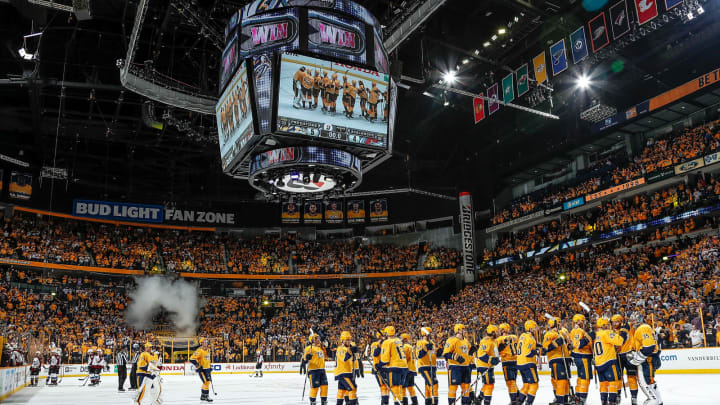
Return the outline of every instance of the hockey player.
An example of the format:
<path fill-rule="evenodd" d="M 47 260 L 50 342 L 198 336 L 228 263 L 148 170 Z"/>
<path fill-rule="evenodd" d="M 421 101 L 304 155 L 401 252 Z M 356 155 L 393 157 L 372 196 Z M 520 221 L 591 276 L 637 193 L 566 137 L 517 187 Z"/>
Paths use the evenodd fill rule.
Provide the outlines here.
<path fill-rule="evenodd" d="M 558 321 L 555 319 L 549 319 L 547 323 L 548 329 L 544 335 L 542 346 L 542 354 L 547 356 L 551 373 L 551 380 L 554 390 L 556 399 L 552 404 L 565 404 L 569 398 L 569 378 L 568 359 L 564 357 L 569 351 L 566 345 L 565 339 L 558 330 Z"/>
<path fill-rule="evenodd" d="M 632 405 L 636 405 L 638 392 L 637 373 L 637 367 L 630 364 L 626 355 L 634 349 L 633 335 L 635 331 L 624 319 L 622 315 L 616 314 L 611 317 L 612 329 L 623 338 L 624 342 L 622 346 L 618 349 L 618 368 L 619 379 L 623 380 L 623 370 L 627 375 L 627 379 L 631 394 L 631 401 Z M 620 399 L 620 391 L 622 387 L 622 382 L 618 380 L 618 403 Z"/>
<path fill-rule="evenodd" d="M 602 405 L 606 405 L 615 404 L 617 397 L 617 385 L 619 381 L 618 374 L 617 353 L 616 348 L 624 344 L 623 338 L 612 330 L 608 319 L 601 317 L 596 322 L 597 329 L 595 340 L 593 345 L 596 369 L 600 383 L 600 392 Z"/>
<path fill-rule="evenodd" d="M 162 391 L 161 386 L 160 370 L 157 364 L 158 358 L 151 353 L 153 345 L 148 341 L 144 346 L 145 350 L 138 356 L 137 363 L 137 382 L 138 392 L 133 405 L 143 405 L 148 404 L 155 405 L 159 405 L 161 402 L 160 396 Z"/>
<path fill-rule="evenodd" d="M 303 65 L 295 73 L 293 77 L 293 86 L 294 96 L 296 100 L 299 96 L 301 92 L 303 78 L 305 77 L 306 73 L 306 69 Z"/>
<path fill-rule="evenodd" d="M 536 322 L 532 320 L 527 320 L 524 325 L 525 333 L 521 334 L 518 341 L 517 366 L 522 378 L 523 385 L 518 396 L 518 403 L 523 404 L 532 405 L 536 395 L 539 383 L 537 371 L 537 358 L 539 349 L 535 335 L 538 330 L 538 326 Z"/>
<path fill-rule="evenodd" d="M 486 334 L 480 342 L 475 357 L 478 378 L 482 378 L 483 385 L 481 390 L 478 394 L 476 400 L 476 404 L 480 405 L 484 401 L 485 405 L 491 404 L 495 381 L 494 373 L 495 375 L 494 367 L 500 362 L 496 341 L 499 330 L 497 326 L 491 324 L 486 329 Z"/>
<path fill-rule="evenodd" d="M 328 382 L 325 367 L 325 359 L 327 356 L 325 349 L 321 343 L 319 335 L 315 334 L 311 334 L 309 338 L 309 344 L 304 350 L 301 366 L 301 372 L 306 372 L 309 380 L 311 388 L 309 397 L 311 405 L 315 405 L 317 396 L 319 389 L 321 400 L 321 405 L 327 405 Z"/>
<path fill-rule="evenodd" d="M 421 332 L 422 338 L 416 344 L 416 355 L 418 371 L 425 381 L 425 405 L 439 405 L 438 383 L 437 374 L 437 354 L 435 345 L 431 338 L 432 329 L 428 327 L 422 327 Z"/>
<path fill-rule="evenodd" d="M 357 82 L 353 80 L 351 83 L 346 84 L 345 90 L 347 110 L 345 115 L 349 118 L 354 118 L 353 116 L 355 103 L 358 90 L 356 86 L 357 86 Z"/>
<path fill-rule="evenodd" d="M 634 334 L 630 337 L 634 342 L 634 351 L 627 353 L 626 357 L 630 364 L 638 368 L 638 376 L 641 367 L 642 370 L 642 379 L 639 380 L 639 385 L 648 399 L 645 401 L 644 405 L 662 405 L 663 402 L 655 380 L 655 373 L 661 367 L 660 352 L 656 336 L 651 326 L 643 322 L 643 318 L 640 313 L 634 312 L 629 319 L 631 326 L 635 328 Z"/>
<path fill-rule="evenodd" d="M 338 383 L 337 400 L 337 405 L 343 405 L 343 401 L 347 398 L 345 405 L 357 405 L 357 387 L 354 372 L 354 355 L 357 351 L 357 347 L 351 344 L 352 336 L 348 331 L 342 331 L 340 338 L 340 345 L 336 351 L 336 356 L 335 379 Z"/>
<path fill-rule="evenodd" d="M 39 374 L 42 368 L 42 355 L 40 351 L 36 351 L 35 355 L 30 366 L 30 386 L 37 386 L 38 384 Z"/>
<path fill-rule="evenodd" d="M 411 338 L 409 334 L 405 333 L 400 335 L 403 344 L 403 348 L 408 366 L 408 372 L 405 378 L 404 384 L 404 393 L 409 394 L 403 398 L 403 405 L 408 405 L 408 395 L 412 404 L 413 405 L 418 405 L 418 402 L 415 390 L 415 377 L 417 374 L 417 361 L 415 351 L 410 341 Z"/>
<path fill-rule="evenodd" d="M 312 109 L 316 109 L 318 106 L 318 98 L 321 92 L 322 88 L 323 80 L 320 74 L 320 70 L 314 70 L 313 85 L 313 89 L 312 93 L 313 99 Z"/>
<path fill-rule="evenodd" d="M 376 120 L 378 111 L 377 110 L 377 105 L 379 101 L 381 96 L 381 92 L 378 88 L 376 83 L 373 83 L 368 95 L 369 109 L 369 120 L 372 122 Z"/>
<path fill-rule="evenodd" d="M 366 87 L 364 85 L 363 81 L 359 81 L 358 93 L 358 97 L 360 97 L 360 105 L 362 113 L 361 116 L 367 118 L 368 116 L 367 102 L 368 100 L 368 91 Z"/>
<path fill-rule="evenodd" d="M 381 395 L 381 405 L 389 405 L 389 388 L 387 384 L 388 378 L 386 370 L 381 370 L 379 365 L 381 361 L 382 347 L 383 340 L 381 332 L 376 332 L 375 336 L 376 340 L 370 345 L 370 352 L 372 359 L 373 370 L 372 372 L 376 379 L 380 389 Z"/>
<path fill-rule="evenodd" d="M 252 376 L 262 378 L 263 376 L 263 372 L 262 370 L 264 359 L 263 355 L 261 350 L 257 350 L 256 353 L 256 359 L 255 374 Z"/>
<path fill-rule="evenodd" d="M 462 405 L 470 405 L 470 398 L 469 394 L 471 378 L 470 361 L 471 361 L 470 344 L 465 338 L 465 326 L 462 324 L 455 324 L 453 328 L 455 335 L 447 339 L 443 351 L 443 356 L 446 360 L 448 364 L 449 380 L 448 405 L 455 404 L 456 392 L 459 384 L 462 394 Z"/>
<path fill-rule="evenodd" d="M 307 71 L 303 76 L 301 81 L 302 91 L 302 104 L 303 108 L 312 108 L 313 103 L 313 99 L 312 99 L 315 80 L 313 76 Z"/>
<path fill-rule="evenodd" d="M 387 326 L 384 331 L 387 338 L 382 342 L 381 356 L 381 360 L 379 364 L 379 371 L 387 369 L 387 380 L 395 400 L 395 405 L 400 405 L 404 397 L 404 389 L 403 389 L 405 377 L 408 371 L 408 363 L 401 340 L 396 337 L 396 332 L 394 326 Z"/>
<path fill-rule="evenodd" d="M 50 385 L 58 385 L 58 375 L 60 370 L 61 364 L 61 352 L 59 348 L 56 348 L 51 351 L 48 367 L 48 379 Z M 99 375 L 98 380 L 99 382 Z"/>
<path fill-rule="evenodd" d="M 501 323 L 498 328 L 500 335 L 496 341 L 502 365 L 505 380 L 511 401 L 511 405 L 517 405 L 518 390 L 516 380 L 517 378 L 517 346 L 518 340 L 516 335 L 510 333 L 510 325 L 506 323 Z"/>
<path fill-rule="evenodd" d="M 101 373 L 106 366 L 106 362 L 102 354 L 102 349 L 97 349 L 95 350 L 89 350 L 88 353 L 92 352 L 88 357 L 88 366 L 90 377 L 89 383 L 90 382 L 89 386 L 96 386 L 100 383 Z"/>
<path fill-rule="evenodd" d="M 324 112 L 329 112 L 330 105 L 331 101 L 331 87 L 332 83 L 327 71 L 323 71 L 322 86 L 322 93 L 323 107 L 321 110 Z"/>
<path fill-rule="evenodd" d="M 336 111 L 336 103 L 341 86 L 342 88 L 340 81 L 338 80 L 338 76 L 335 72 L 332 76 L 331 93 L 331 103 L 330 112 L 334 114 Z"/>
<path fill-rule="evenodd" d="M 592 375 L 593 345 L 594 331 L 588 333 L 585 329 L 586 319 L 584 315 L 580 314 L 575 314 L 573 318 L 574 327 L 570 334 L 572 349 L 571 355 L 576 366 L 578 376 L 575 390 L 576 402 L 583 405 L 587 400 L 590 382 Z"/>
<path fill-rule="evenodd" d="M 209 397 L 209 390 L 212 378 L 211 377 L 211 357 L 210 352 L 208 349 L 208 341 L 204 338 L 200 338 L 200 345 L 190 358 L 190 362 L 194 365 L 197 373 L 202 382 L 200 401 L 213 402 L 213 399 Z"/>

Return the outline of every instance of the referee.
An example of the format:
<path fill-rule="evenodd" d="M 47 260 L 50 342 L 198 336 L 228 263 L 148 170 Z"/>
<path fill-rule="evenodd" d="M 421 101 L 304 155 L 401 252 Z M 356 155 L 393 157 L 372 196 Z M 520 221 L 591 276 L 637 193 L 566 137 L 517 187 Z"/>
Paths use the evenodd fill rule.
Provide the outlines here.
<path fill-rule="evenodd" d="M 125 392 L 124 385 L 125 381 L 127 377 L 127 371 L 128 355 L 126 346 L 122 346 L 116 355 L 116 366 L 118 374 L 119 384 L 118 392 Z"/>
<path fill-rule="evenodd" d="M 132 347 L 132 356 L 130 362 L 131 366 L 130 379 L 130 390 L 138 390 L 138 383 L 136 374 L 137 368 L 137 364 L 139 356 L 141 352 L 138 344 L 134 343 Z"/>

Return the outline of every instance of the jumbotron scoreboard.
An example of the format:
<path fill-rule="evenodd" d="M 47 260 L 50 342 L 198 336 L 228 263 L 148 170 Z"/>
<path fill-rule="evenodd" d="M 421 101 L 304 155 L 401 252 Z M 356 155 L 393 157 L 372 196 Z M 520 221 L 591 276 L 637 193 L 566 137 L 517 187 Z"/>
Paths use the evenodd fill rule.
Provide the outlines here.
<path fill-rule="evenodd" d="M 219 76 L 220 94 L 216 110 L 222 167 L 225 173 L 236 178 L 247 179 L 253 187 L 269 195 L 308 194 L 316 196 L 334 196 L 350 191 L 361 183 L 363 174 L 391 157 L 397 88 L 389 73 L 388 55 L 383 44 L 381 25 L 364 7 L 350 0 L 255 0 L 232 15 L 225 31 L 226 44 Z"/>

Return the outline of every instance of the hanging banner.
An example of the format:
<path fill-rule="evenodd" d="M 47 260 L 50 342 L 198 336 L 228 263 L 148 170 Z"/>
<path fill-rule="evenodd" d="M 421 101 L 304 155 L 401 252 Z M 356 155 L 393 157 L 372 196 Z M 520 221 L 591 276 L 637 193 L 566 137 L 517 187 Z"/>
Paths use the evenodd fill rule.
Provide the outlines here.
<path fill-rule="evenodd" d="M 485 117 L 484 100 L 481 98 L 476 98 L 473 98 L 473 107 L 475 124 L 476 124 L 483 120 Z M 480 96 L 483 96 L 483 93 L 480 93 Z"/>
<path fill-rule="evenodd" d="M 488 89 L 487 92 L 489 98 L 493 100 L 499 100 L 498 89 L 498 84 L 496 83 Z M 500 106 L 496 101 L 488 101 L 488 110 L 490 115 L 491 115 L 499 110 Z"/>
<path fill-rule="evenodd" d="M 363 200 L 349 200 L 347 207 L 347 215 L 346 215 L 348 223 L 364 223 L 366 218 L 365 208 Z"/>
<path fill-rule="evenodd" d="M 517 90 L 518 97 L 521 97 L 529 91 L 528 68 L 527 64 L 523 64 L 521 67 L 516 70 Z"/>
<path fill-rule="evenodd" d="M 9 194 L 11 198 L 19 199 L 24 200 L 29 200 L 32 195 L 32 175 L 28 173 L 24 173 L 13 171 L 11 173 L 9 189 Z"/>
<path fill-rule="evenodd" d="M 675 7 L 683 3 L 685 1 L 683 0 L 665 0 L 666 10 L 670 10 Z"/>
<path fill-rule="evenodd" d="M 547 75 L 546 66 L 546 62 L 545 51 L 533 58 L 533 62 L 535 75 L 536 80 L 538 85 L 544 83 L 548 79 Z"/>
<path fill-rule="evenodd" d="M 465 272 L 474 273 L 475 269 L 475 252 L 474 229 L 474 218 L 471 195 L 467 192 L 460 192 L 459 197 L 460 219 L 463 257 L 463 269 Z"/>
<path fill-rule="evenodd" d="M 565 40 L 564 38 L 559 41 L 550 47 L 550 51 L 552 64 L 553 76 L 556 76 L 564 71 L 568 68 L 568 64 L 565 45 Z"/>
<path fill-rule="evenodd" d="M 598 15 L 590 21 L 588 25 L 590 34 L 593 51 L 595 53 L 597 52 L 609 44 L 609 36 L 608 36 L 606 20 L 604 12 Z"/>
<path fill-rule="evenodd" d="M 613 194 L 619 192 L 623 191 L 645 184 L 645 178 L 640 178 L 628 182 L 623 184 L 608 188 L 595 193 L 589 194 L 585 197 L 585 201 L 587 202 Z"/>
<path fill-rule="evenodd" d="M 503 101 L 506 103 L 511 103 L 515 99 L 514 88 L 514 73 L 510 73 L 502 79 L 503 95 Z"/>
<path fill-rule="evenodd" d="M 325 207 L 324 212 L 325 222 L 329 224 L 338 224 L 342 223 L 344 219 L 343 202 L 340 200 L 330 200 L 325 203 Z"/>
<path fill-rule="evenodd" d="M 388 204 L 387 199 L 377 199 L 370 201 L 371 210 L 370 213 L 370 222 L 388 222 Z"/>
<path fill-rule="evenodd" d="M 577 64 L 579 63 L 587 57 L 589 53 L 587 43 L 584 26 L 582 26 L 579 28 L 570 35 L 571 49 L 574 63 Z"/>
<path fill-rule="evenodd" d="M 615 4 L 609 9 L 613 39 L 615 41 L 630 31 L 630 24 L 626 1 L 622 0 Z"/>
<path fill-rule="evenodd" d="M 300 221 L 300 214 L 298 206 L 292 202 L 286 202 L 282 204 L 281 222 L 284 224 L 298 224 Z"/>
<path fill-rule="evenodd" d="M 658 16 L 658 10 L 656 1 L 652 0 L 634 0 L 636 12 L 637 12 L 638 20 L 639 25 L 642 25 L 652 20 Z"/>
<path fill-rule="evenodd" d="M 305 224 L 318 224 L 322 222 L 322 205 L 321 201 L 305 201 L 304 206 L 303 219 Z"/>

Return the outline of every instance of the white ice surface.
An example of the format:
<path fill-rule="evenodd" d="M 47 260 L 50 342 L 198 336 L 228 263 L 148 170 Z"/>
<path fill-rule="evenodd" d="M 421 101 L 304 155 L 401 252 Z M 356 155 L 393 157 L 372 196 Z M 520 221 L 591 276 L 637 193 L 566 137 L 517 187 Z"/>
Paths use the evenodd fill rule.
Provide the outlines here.
<path fill-rule="evenodd" d="M 217 404 L 308 405 L 309 385 L 306 392 L 305 400 L 301 401 L 304 376 L 297 374 L 267 374 L 262 378 L 253 378 L 244 373 L 240 375 L 214 375 L 215 389 L 218 395 L 212 396 Z M 98 387 L 79 387 L 82 382 L 75 378 L 67 378 L 58 387 L 44 387 L 42 379 L 39 387 L 27 387 L 5 400 L 2 404 L 63 405 L 131 405 L 134 392 L 117 392 L 117 378 L 105 376 Z M 720 377 L 712 374 L 696 375 L 669 375 L 665 374 L 656 376 L 665 405 L 691 404 L 696 405 L 718 405 L 720 401 L 713 388 L 717 388 Z M 163 388 L 163 405 L 207 404 L 199 401 L 201 380 L 194 376 L 165 376 Z M 365 379 L 359 379 L 358 384 L 359 405 L 379 405 L 380 401 L 379 390 L 375 381 L 369 374 Z M 541 375 L 540 387 L 534 404 L 545 405 L 551 401 L 552 395 L 549 376 Z M 492 404 L 504 405 L 510 403 L 503 377 L 498 375 L 499 379 L 496 383 Z M 440 404 L 447 405 L 447 383 L 445 375 L 439 375 L 440 383 Z M 337 387 L 332 375 L 328 375 L 329 381 L 329 405 L 335 405 L 335 395 Z M 599 393 L 592 382 L 589 404 L 600 405 Z M 639 392 L 639 403 L 643 404 L 644 396 Z M 630 404 L 630 399 L 623 398 L 622 404 Z M 422 398 L 418 395 L 420 405 L 424 403 Z M 415 381 L 421 387 L 422 379 Z"/>

